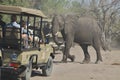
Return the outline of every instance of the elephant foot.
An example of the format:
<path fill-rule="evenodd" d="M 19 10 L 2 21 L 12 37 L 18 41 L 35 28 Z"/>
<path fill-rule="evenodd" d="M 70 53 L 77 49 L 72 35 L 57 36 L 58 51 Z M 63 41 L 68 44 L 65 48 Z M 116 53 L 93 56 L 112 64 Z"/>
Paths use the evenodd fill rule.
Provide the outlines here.
<path fill-rule="evenodd" d="M 63 63 L 67 63 L 67 60 L 66 59 L 62 59 L 61 62 Z"/>
<path fill-rule="evenodd" d="M 98 60 L 94 63 L 97 64 L 101 64 L 102 62 L 102 60 Z"/>
<path fill-rule="evenodd" d="M 73 55 L 69 55 L 68 59 L 69 58 L 73 63 L 75 59 L 75 56 Z M 63 56 L 62 62 L 67 63 L 67 57 L 65 56 Z"/>
<path fill-rule="evenodd" d="M 82 62 L 82 64 L 88 64 L 90 61 L 90 59 L 84 59 Z"/>
<path fill-rule="evenodd" d="M 67 63 L 67 59 L 65 55 L 64 55 L 62 60 L 61 61 L 61 62 L 66 63 Z"/>
<path fill-rule="evenodd" d="M 69 55 L 69 60 L 70 58 L 73 63 L 75 59 L 75 58 L 74 54 L 73 56 L 72 54 L 70 57 Z"/>

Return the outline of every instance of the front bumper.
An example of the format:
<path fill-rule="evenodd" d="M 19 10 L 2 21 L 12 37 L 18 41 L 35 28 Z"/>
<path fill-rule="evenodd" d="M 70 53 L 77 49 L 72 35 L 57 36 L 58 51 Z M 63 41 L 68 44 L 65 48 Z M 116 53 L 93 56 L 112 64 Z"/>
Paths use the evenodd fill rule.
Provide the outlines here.
<path fill-rule="evenodd" d="M 26 67 L 24 66 L 20 66 L 19 68 L 15 69 L 12 67 L 0 67 L 0 80 L 18 80 L 18 79 L 22 73 L 26 70 Z"/>
<path fill-rule="evenodd" d="M 0 80 L 18 80 L 18 75 L 15 69 L 11 67 L 0 67 Z"/>

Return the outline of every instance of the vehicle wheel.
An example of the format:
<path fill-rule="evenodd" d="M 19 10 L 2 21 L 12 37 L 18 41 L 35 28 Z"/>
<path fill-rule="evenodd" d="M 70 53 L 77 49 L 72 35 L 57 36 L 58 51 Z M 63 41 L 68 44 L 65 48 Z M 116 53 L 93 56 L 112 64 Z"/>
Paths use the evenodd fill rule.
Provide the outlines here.
<path fill-rule="evenodd" d="M 50 56 L 46 65 L 42 68 L 42 72 L 43 76 L 50 76 L 51 72 L 52 74 L 53 64 L 53 60 L 51 56 Z"/>
<path fill-rule="evenodd" d="M 2 62 L 2 58 L 0 56 L 0 65 L 1 67 L 3 63 Z"/>
<path fill-rule="evenodd" d="M 32 61 L 33 60 L 29 61 L 29 63 L 26 68 L 25 75 L 23 78 L 22 76 L 22 80 L 30 80 L 31 75 L 32 71 Z"/>

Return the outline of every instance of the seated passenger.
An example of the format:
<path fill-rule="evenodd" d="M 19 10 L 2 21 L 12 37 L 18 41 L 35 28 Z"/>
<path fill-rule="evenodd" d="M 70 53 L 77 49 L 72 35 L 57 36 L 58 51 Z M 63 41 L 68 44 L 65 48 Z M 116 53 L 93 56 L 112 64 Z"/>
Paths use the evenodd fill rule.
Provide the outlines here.
<path fill-rule="evenodd" d="M 11 15 L 11 21 L 8 25 L 7 23 L 7 27 L 13 27 L 20 28 L 20 24 L 19 24 L 15 21 L 17 21 L 17 16 L 15 15 Z"/>
<path fill-rule="evenodd" d="M 43 28 L 43 32 L 45 37 L 45 42 L 48 43 L 49 43 L 50 33 L 51 32 L 50 25 L 49 23 L 46 23 Z"/>
<path fill-rule="evenodd" d="M 29 40 L 33 41 L 33 30 L 29 29 L 28 28 L 29 34 L 31 39 Z M 34 36 L 34 40 L 37 42 L 39 42 L 39 37 L 35 35 Z"/>
<path fill-rule="evenodd" d="M 24 44 L 26 44 L 25 48 L 28 48 L 28 43 L 29 39 L 32 43 L 33 40 L 33 37 L 31 36 L 29 31 L 27 29 L 27 25 L 25 21 L 23 21 L 25 20 L 21 21 L 22 35 L 22 37 L 24 40 L 25 41 Z"/>
<path fill-rule="evenodd" d="M 22 32 L 21 36 L 22 34 L 23 44 L 26 49 L 27 47 L 28 49 L 28 37 L 27 30 L 26 26 L 25 21 L 21 21 L 20 23 L 22 28 L 21 34 Z"/>

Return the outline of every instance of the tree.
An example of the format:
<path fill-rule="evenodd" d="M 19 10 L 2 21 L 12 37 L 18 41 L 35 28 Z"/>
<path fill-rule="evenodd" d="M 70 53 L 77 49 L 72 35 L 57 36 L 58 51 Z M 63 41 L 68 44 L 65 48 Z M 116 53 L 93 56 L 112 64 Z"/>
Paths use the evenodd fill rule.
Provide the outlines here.
<path fill-rule="evenodd" d="M 46 14 L 50 15 L 55 13 L 60 14 L 61 13 L 65 13 L 66 11 L 66 7 L 69 5 L 70 1 L 71 0 L 41 0 L 41 5 L 40 3 L 41 9 L 41 10 L 45 12 Z"/>
<path fill-rule="evenodd" d="M 82 2 L 74 1 L 73 2 L 72 0 L 71 5 L 68 9 L 69 11 L 68 12 L 76 13 L 81 15 L 85 15 L 86 11 L 86 10 L 83 4 L 84 4 L 84 0 L 80 1 Z"/>
<path fill-rule="evenodd" d="M 96 20 L 97 20 L 100 28 L 101 28 L 102 32 L 106 34 L 106 36 L 103 36 L 106 38 L 107 44 L 110 48 L 110 46 L 111 41 L 112 37 L 113 33 L 114 35 L 114 30 L 113 30 L 118 23 L 115 22 L 119 21 L 117 16 L 120 14 L 119 12 L 120 8 L 120 0 L 90 0 L 90 12 L 92 12 L 92 14 Z M 98 4 L 95 4 L 96 3 Z"/>

